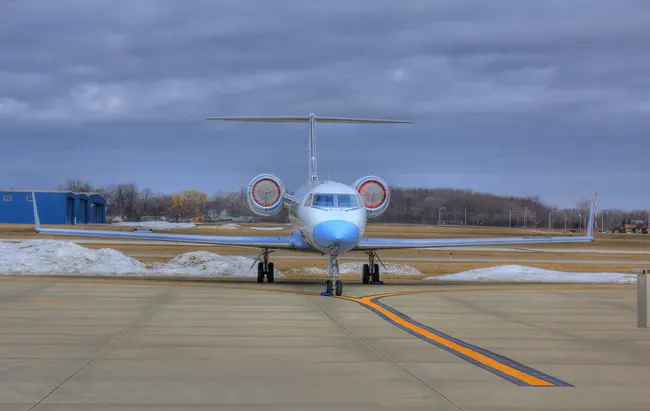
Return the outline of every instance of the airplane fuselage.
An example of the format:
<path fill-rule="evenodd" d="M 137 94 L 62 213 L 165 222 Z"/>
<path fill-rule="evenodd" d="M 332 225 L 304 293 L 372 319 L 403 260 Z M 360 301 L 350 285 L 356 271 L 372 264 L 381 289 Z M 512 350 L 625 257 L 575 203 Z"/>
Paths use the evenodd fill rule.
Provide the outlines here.
<path fill-rule="evenodd" d="M 361 196 L 353 187 L 342 183 L 326 181 L 302 186 L 293 195 L 297 202 L 289 205 L 289 219 L 294 233 L 300 235 L 312 250 L 320 253 L 338 255 L 351 250 L 357 246 L 365 231 L 367 215 Z"/>

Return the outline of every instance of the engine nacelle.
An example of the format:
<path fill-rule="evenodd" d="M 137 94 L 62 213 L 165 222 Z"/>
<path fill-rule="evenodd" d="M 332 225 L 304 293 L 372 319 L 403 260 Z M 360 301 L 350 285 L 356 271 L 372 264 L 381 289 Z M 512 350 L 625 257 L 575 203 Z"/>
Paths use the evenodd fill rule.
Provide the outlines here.
<path fill-rule="evenodd" d="M 285 188 L 281 180 L 276 176 L 268 174 L 261 174 L 252 179 L 248 185 L 247 196 L 247 200 L 249 207 L 255 214 L 263 216 L 271 216 L 280 212 L 284 203 Z"/>
<path fill-rule="evenodd" d="M 355 189 L 360 195 L 363 201 L 368 217 L 376 217 L 384 213 L 388 206 L 390 201 L 390 190 L 388 184 L 380 178 L 375 176 L 366 176 L 357 180 L 353 185 Z"/>

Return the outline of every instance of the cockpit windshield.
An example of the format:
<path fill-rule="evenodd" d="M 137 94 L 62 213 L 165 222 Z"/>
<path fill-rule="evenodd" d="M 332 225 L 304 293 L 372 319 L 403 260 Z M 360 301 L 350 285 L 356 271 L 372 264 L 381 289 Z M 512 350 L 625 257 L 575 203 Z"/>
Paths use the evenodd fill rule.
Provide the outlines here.
<path fill-rule="evenodd" d="M 339 194 L 335 197 L 337 197 L 337 207 L 344 208 L 351 208 L 358 207 L 357 197 L 355 195 L 349 194 Z"/>
<path fill-rule="evenodd" d="M 315 193 L 314 198 L 312 205 L 318 207 L 334 207 L 334 195 L 332 194 L 316 194 Z"/>
<path fill-rule="evenodd" d="M 314 194 L 313 201 L 311 205 L 314 207 L 331 208 L 337 207 L 338 208 L 354 208 L 359 207 L 359 204 L 357 196 L 350 194 Z"/>

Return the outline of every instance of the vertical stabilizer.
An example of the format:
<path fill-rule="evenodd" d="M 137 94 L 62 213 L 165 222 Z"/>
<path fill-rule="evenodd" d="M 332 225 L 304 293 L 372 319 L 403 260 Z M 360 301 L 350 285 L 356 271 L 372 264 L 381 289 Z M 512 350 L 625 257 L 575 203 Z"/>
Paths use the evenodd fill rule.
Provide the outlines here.
<path fill-rule="evenodd" d="M 317 166 L 316 149 L 316 142 L 315 129 L 316 117 L 314 113 L 310 113 L 309 118 L 309 134 L 308 143 L 309 147 L 308 149 L 309 163 L 308 180 L 310 184 L 314 184 L 318 182 Z"/>

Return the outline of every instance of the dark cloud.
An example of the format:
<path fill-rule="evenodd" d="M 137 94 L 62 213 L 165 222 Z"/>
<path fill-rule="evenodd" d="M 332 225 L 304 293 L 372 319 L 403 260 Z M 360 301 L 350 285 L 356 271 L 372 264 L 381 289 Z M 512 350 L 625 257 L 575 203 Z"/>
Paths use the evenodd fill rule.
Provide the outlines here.
<path fill-rule="evenodd" d="M 71 1 L 0 1 L 0 163 L 3 186 L 48 188 L 67 178 L 85 178 L 99 185 L 130 180 L 162 192 L 193 186 L 211 192 L 243 186 L 256 172 L 276 172 L 292 189 L 303 181 L 306 164 L 305 126 L 298 124 L 225 124 L 204 122 L 207 115 L 290 115 L 314 112 L 324 115 L 407 118 L 417 121 L 411 126 L 358 126 L 322 125 L 318 127 L 321 174 L 348 182 L 370 172 L 402 186 L 453 186 L 507 194 L 537 195 L 560 206 L 570 205 L 598 190 L 605 206 L 646 208 L 650 195 L 638 188 L 650 175 L 638 160 L 650 150 L 648 130 L 650 71 L 650 9 L 645 1 L 458 1 L 346 1 L 334 2 L 276 1 Z"/>

